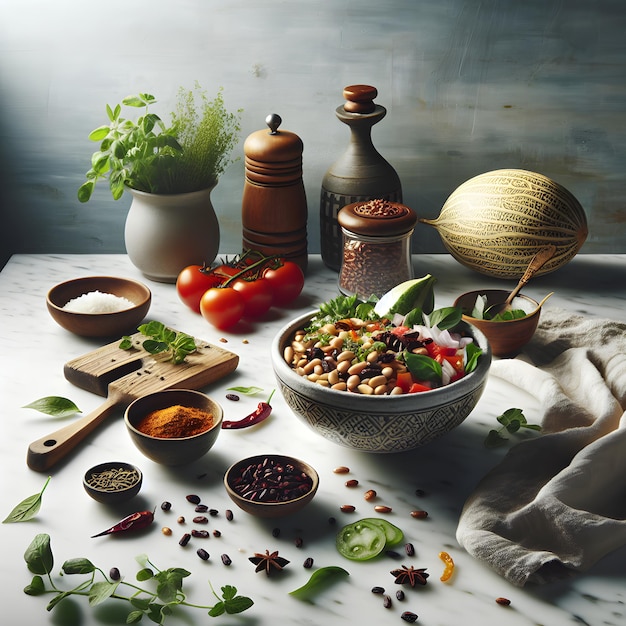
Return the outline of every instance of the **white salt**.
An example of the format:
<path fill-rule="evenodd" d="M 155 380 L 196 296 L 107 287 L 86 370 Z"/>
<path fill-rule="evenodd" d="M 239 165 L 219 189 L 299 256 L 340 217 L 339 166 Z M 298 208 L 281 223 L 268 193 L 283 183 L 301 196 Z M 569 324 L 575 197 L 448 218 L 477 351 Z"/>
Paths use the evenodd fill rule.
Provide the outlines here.
<path fill-rule="evenodd" d="M 97 290 L 83 294 L 71 300 L 64 305 L 63 309 L 73 312 L 92 314 L 98 314 L 116 312 L 134 307 L 136 305 L 127 299 L 110 293 L 104 293 Z"/>

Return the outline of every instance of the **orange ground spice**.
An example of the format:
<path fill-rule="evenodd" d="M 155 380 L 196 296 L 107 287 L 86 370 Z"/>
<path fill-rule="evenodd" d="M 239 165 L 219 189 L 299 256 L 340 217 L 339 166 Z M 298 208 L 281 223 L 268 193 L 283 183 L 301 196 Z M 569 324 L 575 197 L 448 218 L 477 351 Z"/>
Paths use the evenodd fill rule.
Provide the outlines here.
<path fill-rule="evenodd" d="M 196 407 L 188 407 L 180 405 L 175 405 L 154 411 L 144 417 L 137 425 L 137 429 L 150 436 L 161 438 L 182 438 L 192 436 L 205 431 L 212 427 L 215 419 L 212 414 Z"/>

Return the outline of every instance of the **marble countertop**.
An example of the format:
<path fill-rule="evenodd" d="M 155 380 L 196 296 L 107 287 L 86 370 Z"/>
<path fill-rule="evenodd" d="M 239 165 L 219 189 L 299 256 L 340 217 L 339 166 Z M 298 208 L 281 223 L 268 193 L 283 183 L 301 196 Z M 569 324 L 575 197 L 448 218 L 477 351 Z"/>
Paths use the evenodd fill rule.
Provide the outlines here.
<path fill-rule="evenodd" d="M 24 551 L 38 532 L 50 534 L 57 573 L 65 559 L 84 556 L 107 572 L 115 565 L 128 580 L 135 580 L 137 554 L 147 554 L 159 568 L 182 567 L 191 572 L 184 585 L 190 600 L 199 604 L 214 604 L 207 580 L 217 589 L 231 583 L 256 603 L 240 616 L 220 617 L 216 623 L 261 626 L 280 624 L 307 625 L 355 623 L 400 624 L 402 611 L 416 612 L 420 624 L 443 626 L 470 623 L 513 626 L 618 625 L 626 621 L 626 551 L 613 552 L 590 571 L 565 582 L 517 589 L 463 551 L 454 540 L 460 509 L 480 478 L 498 462 L 507 449 L 486 449 L 482 442 L 498 415 L 511 406 L 521 406 L 530 422 L 539 419 L 536 399 L 491 376 L 484 394 L 469 418 L 454 431 L 423 448 L 397 455 L 370 455 L 347 450 L 314 434 L 292 415 L 280 395 L 274 395 L 272 416 L 258 428 L 221 432 L 215 447 L 204 458 L 184 468 L 169 469 L 149 461 L 131 444 L 119 412 L 85 440 L 68 458 L 50 470 L 51 479 L 37 517 L 26 523 L 0 525 L 0 591 L 6 623 L 87 625 L 125 623 L 128 607 L 120 600 L 89 608 L 85 598 L 65 600 L 50 613 L 45 610 L 49 597 L 29 597 L 21 591 L 32 579 L 23 560 Z M 24 255 L 13 256 L 0 274 L 1 345 L 0 486 L 3 519 L 20 500 L 41 490 L 47 476 L 26 467 L 27 445 L 72 420 L 53 418 L 22 407 L 37 398 L 52 395 L 70 398 L 86 413 L 96 408 L 103 399 L 69 384 L 63 376 L 63 363 L 100 346 L 100 341 L 75 337 L 55 324 L 45 309 L 45 292 L 56 283 L 79 276 L 104 274 L 136 278 L 148 284 L 154 295 L 149 317 L 237 353 L 241 363 L 234 374 L 203 389 L 223 404 L 226 419 L 237 419 L 251 411 L 276 386 L 269 360 L 269 343 L 277 331 L 292 318 L 337 294 L 336 276 L 313 255 L 303 294 L 291 310 L 273 311 L 266 321 L 229 332 L 218 331 L 179 302 L 174 286 L 145 280 L 124 255 Z M 222 488 L 223 471 L 237 459 L 263 452 L 289 453 L 310 462 L 320 474 L 320 488 L 313 502 L 299 514 L 274 521 L 253 518 L 236 508 Z M 568 266 L 533 281 L 524 292 L 538 300 L 552 290 L 556 293 L 545 306 L 564 308 L 578 314 L 626 320 L 626 255 L 578 255 Z M 334 538 L 339 525 L 375 514 L 362 493 L 371 487 L 378 492 L 378 502 L 392 507 L 388 517 L 415 547 L 415 556 L 361 563 L 347 562 L 335 551 Z M 82 488 L 82 475 L 91 465 L 108 460 L 129 460 L 145 473 L 142 492 L 128 504 L 111 508 L 93 501 Z M 514 284 L 475 274 L 446 255 L 414 255 L 416 276 L 432 273 L 438 280 L 435 290 L 438 307 L 450 304 L 458 294 L 471 289 L 510 286 Z M 406 590 L 406 599 L 386 609 L 371 588 L 383 585 L 393 597 L 397 588 L 388 572 L 401 564 L 426 567 L 431 574 L 427 587 Z M 193 517 L 193 509 L 184 496 L 194 493 L 219 514 L 210 518 L 209 530 L 221 530 L 221 538 L 195 539 L 185 549 L 177 543 L 193 524 L 178 525 L 177 516 Z M 336 564 L 350 571 L 350 577 L 325 591 L 310 604 L 296 600 L 287 593 L 305 583 L 314 569 Z M 89 538 L 131 512 L 156 508 L 155 523 L 148 532 L 133 536 Z M 278 577 L 255 573 L 248 556 L 269 549 L 292 561 Z M 202 609 L 179 610 L 165 623 L 177 626 L 210 620 Z M 264 393 L 234 402 L 225 399 L 228 386 L 262 386 Z M 444 567 L 437 554 L 444 549 L 454 557 L 457 572 L 448 584 L 438 581 Z M 206 563 L 196 556 L 196 548 L 203 547 L 212 555 Z M 414 519 L 409 513 L 417 508 L 429 512 L 426 519 Z M 340 512 L 341 504 L 354 504 L 358 509 L 351 515 Z M 348 476 L 332 472 L 338 465 L 351 468 Z M 315 559 L 312 571 L 302 567 L 307 556 Z M 349 477 L 360 481 L 357 489 L 344 486 Z M 158 505 L 167 499 L 173 505 L 167 514 Z M 508 608 L 494 602 L 498 596 L 510 599 Z M 224 566 L 220 554 L 229 554 L 233 565 Z M 171 537 L 160 533 L 163 525 L 174 529 Z M 224 510 L 233 509 L 234 520 L 226 520 Z M 65 577 L 60 586 L 74 582 Z"/>

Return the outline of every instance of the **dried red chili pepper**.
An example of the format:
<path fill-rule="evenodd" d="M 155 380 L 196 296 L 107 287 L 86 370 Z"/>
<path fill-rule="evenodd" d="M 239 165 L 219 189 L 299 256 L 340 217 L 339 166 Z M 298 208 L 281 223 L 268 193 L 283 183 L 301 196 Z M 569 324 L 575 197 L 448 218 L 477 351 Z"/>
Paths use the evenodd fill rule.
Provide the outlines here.
<path fill-rule="evenodd" d="M 92 538 L 110 534 L 142 529 L 150 525 L 154 519 L 154 511 L 140 511 L 127 516 L 111 527 L 97 534 L 92 536 Z"/>
<path fill-rule="evenodd" d="M 272 409 L 270 402 L 275 390 L 273 390 L 269 397 L 267 402 L 260 402 L 256 410 L 252 413 L 240 420 L 232 421 L 222 421 L 222 429 L 240 429 L 255 425 L 265 420 L 271 413 Z"/>

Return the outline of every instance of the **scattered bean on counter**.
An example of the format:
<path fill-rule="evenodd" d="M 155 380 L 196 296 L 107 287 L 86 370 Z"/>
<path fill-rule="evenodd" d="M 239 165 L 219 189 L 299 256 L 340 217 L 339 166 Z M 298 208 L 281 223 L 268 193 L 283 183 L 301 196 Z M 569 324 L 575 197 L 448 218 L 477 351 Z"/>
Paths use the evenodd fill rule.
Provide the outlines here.
<path fill-rule="evenodd" d="M 199 496 L 194 494 L 191 494 L 186 496 L 187 501 L 193 504 L 199 504 L 201 500 Z"/>
<path fill-rule="evenodd" d="M 189 533 L 188 533 L 183 534 L 183 535 L 179 541 L 179 545 L 183 547 L 185 547 L 189 542 L 191 538 L 191 534 Z"/>
<path fill-rule="evenodd" d="M 426 511 L 422 510 L 414 510 L 410 513 L 413 518 L 420 519 L 424 519 L 428 517 L 428 513 Z"/>
<path fill-rule="evenodd" d="M 354 479 L 353 479 L 346 481 L 345 486 L 351 488 L 357 487 L 359 483 L 358 480 Z"/>
<path fill-rule="evenodd" d="M 222 562 L 225 566 L 229 566 L 232 564 L 232 560 L 230 558 L 227 554 L 222 554 L 221 557 Z"/>
<path fill-rule="evenodd" d="M 364 498 L 367 502 L 368 501 L 375 499 L 377 495 L 376 491 L 372 489 L 370 489 L 364 493 Z"/>
<path fill-rule="evenodd" d="M 496 603 L 502 606 L 510 606 L 511 602 L 509 599 L 503 597 L 499 597 L 495 599 Z"/>
<path fill-rule="evenodd" d="M 205 561 L 209 559 L 210 557 L 209 553 L 205 550 L 203 548 L 199 548 L 196 553 L 197 553 L 198 557 Z"/>

